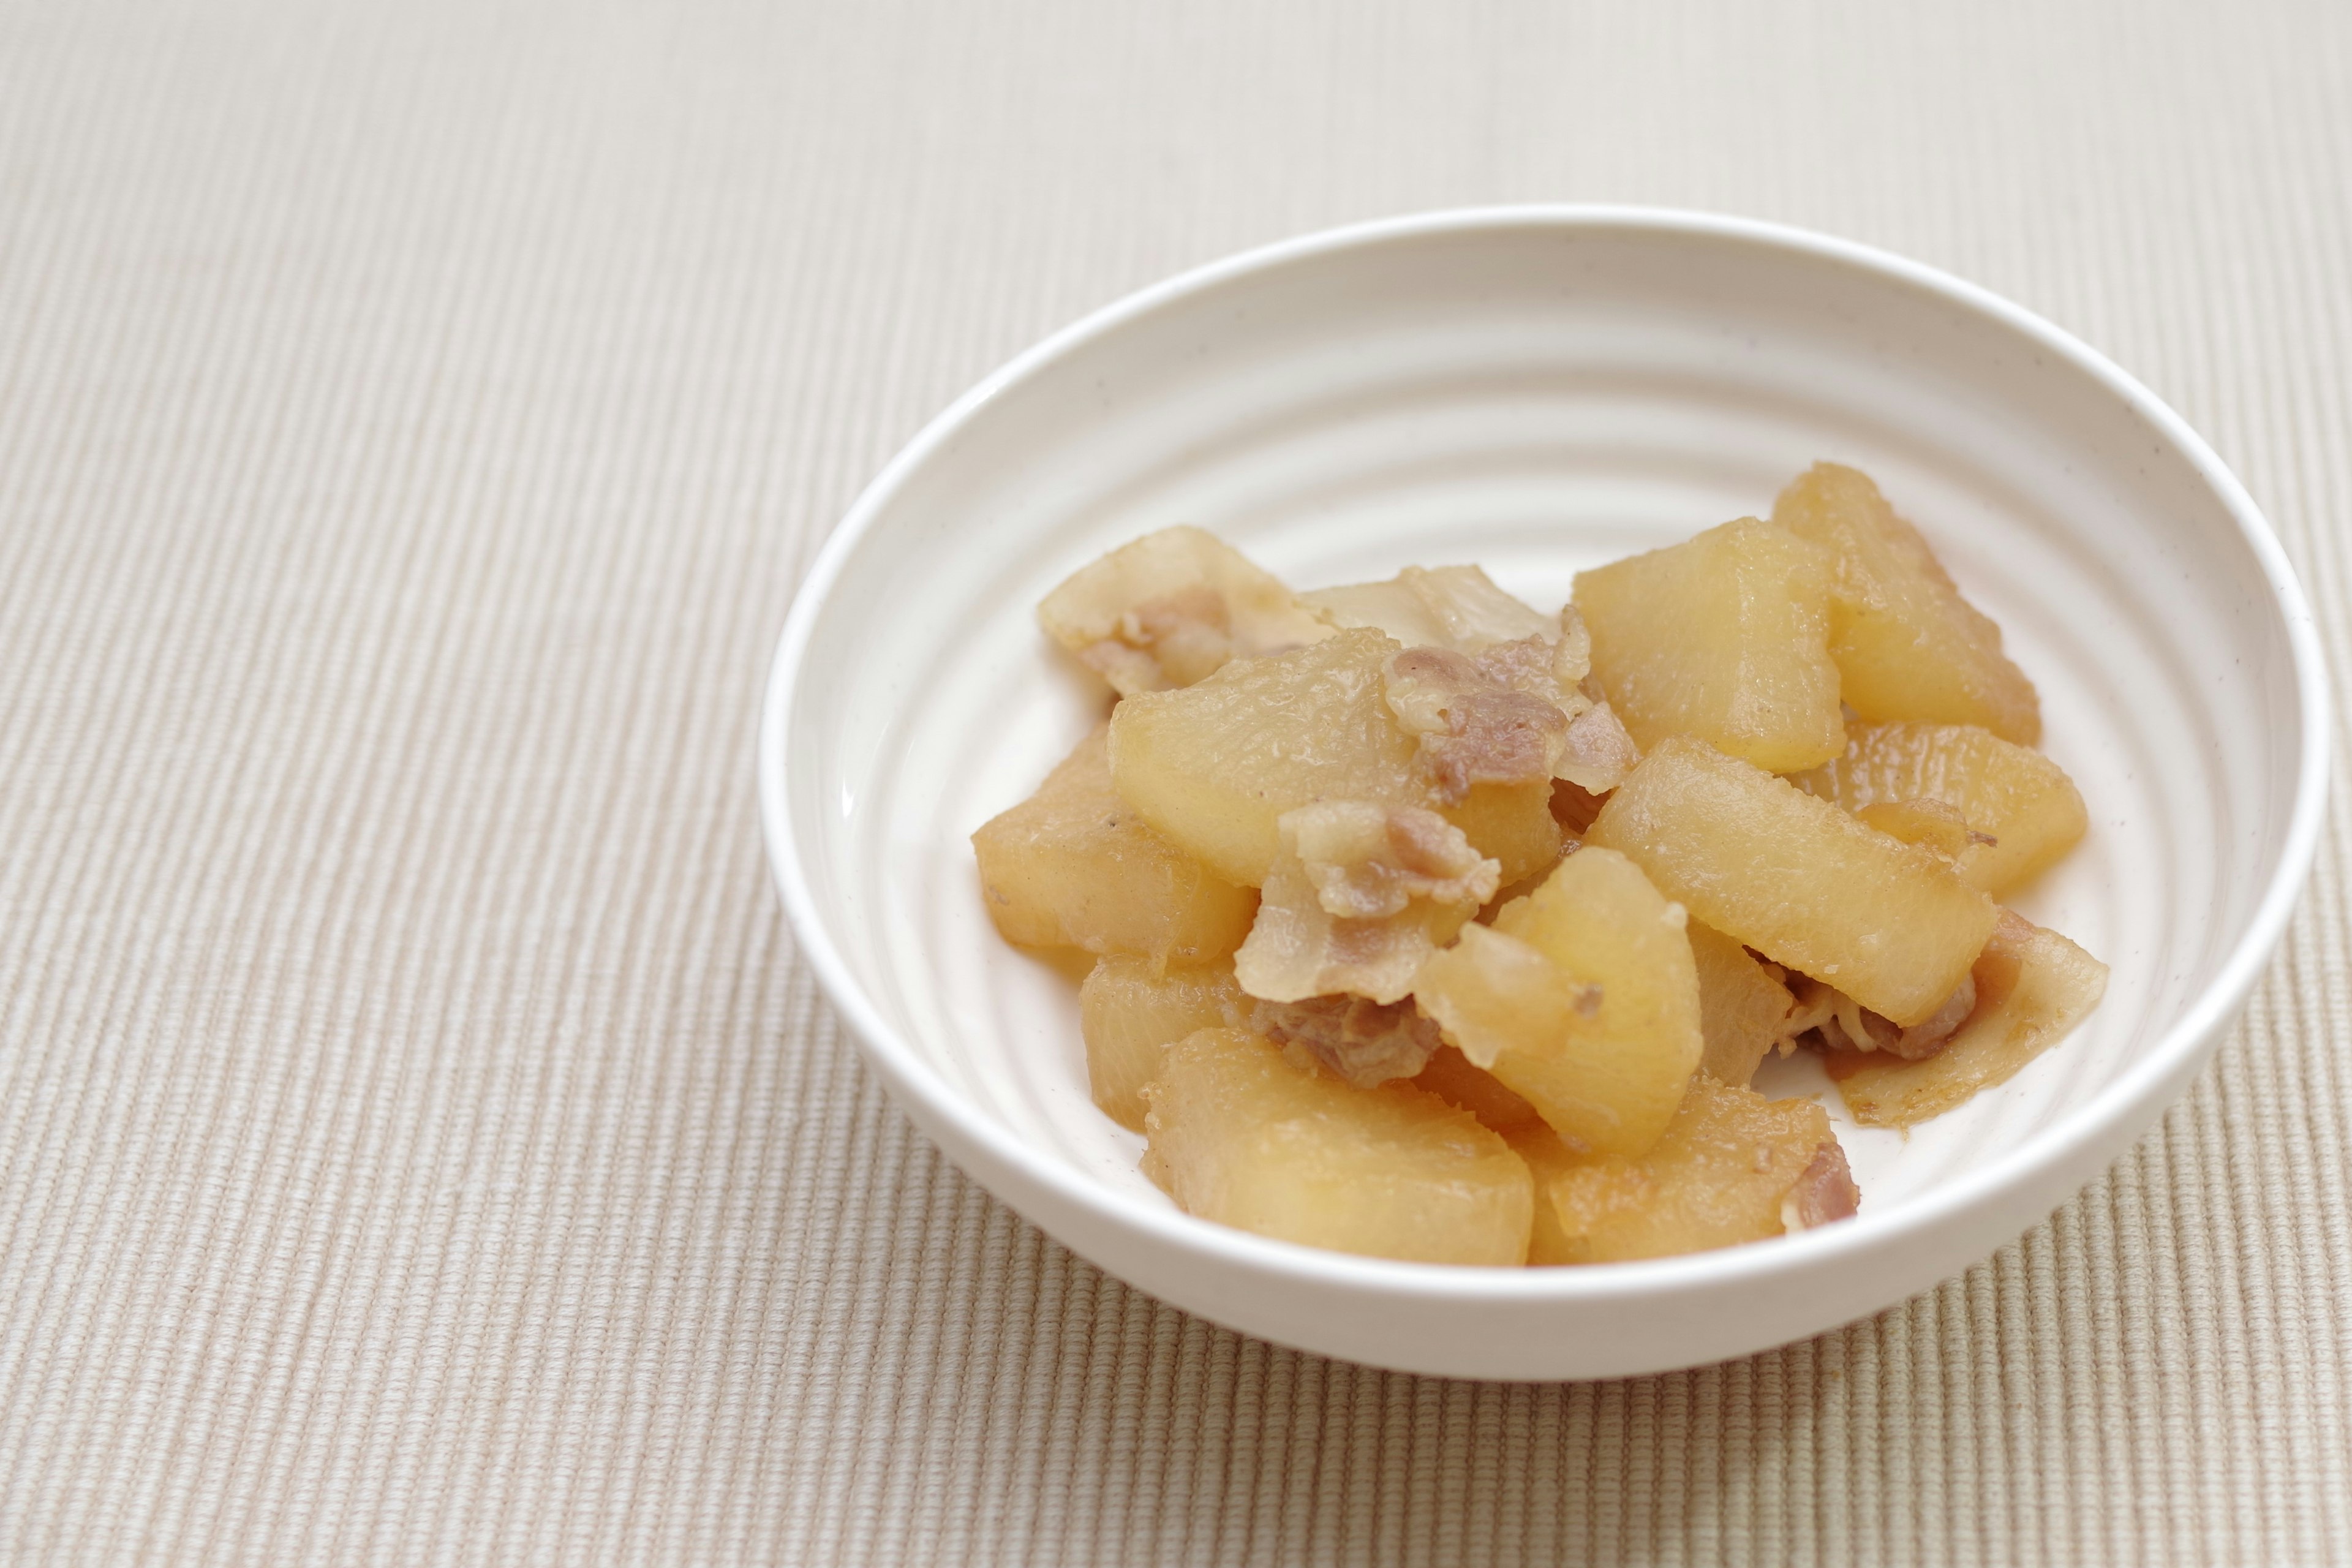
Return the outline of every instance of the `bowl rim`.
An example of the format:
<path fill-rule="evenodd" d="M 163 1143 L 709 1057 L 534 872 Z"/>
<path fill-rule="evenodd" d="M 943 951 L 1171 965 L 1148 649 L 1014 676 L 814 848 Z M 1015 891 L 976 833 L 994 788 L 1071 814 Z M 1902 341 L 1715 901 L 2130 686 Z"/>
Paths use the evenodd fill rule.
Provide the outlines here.
<path fill-rule="evenodd" d="M 1156 1241 L 1255 1272 L 1327 1286 L 1367 1287 L 1426 1302 L 1562 1303 L 1629 1300 L 1683 1288 L 1779 1279 L 1925 1233 L 1995 1204 L 2158 1109 L 2149 1100 L 2233 1019 L 2281 940 L 2316 855 L 2330 763 L 2327 677 L 2313 614 L 2282 544 L 2241 482 L 2180 416 L 2113 362 L 2052 322 L 1976 284 L 1892 252 L 1779 222 L 1678 208 L 1623 205 L 1533 204 L 1450 208 L 1360 222 L 1279 240 L 1187 269 L 1103 306 L 1038 342 L 982 379 L 926 424 L 861 492 L 822 546 L 800 584 L 775 647 L 761 700 L 756 770 L 761 824 L 771 869 L 794 934 L 822 988 L 894 1090 L 979 1143 L 988 1155 L 1097 1220 L 1142 1232 Z M 2219 498 L 2263 570 L 2292 653 L 2302 731 L 2293 809 L 2279 858 L 2254 911 L 2213 978 L 2151 1047 L 2083 1106 L 1987 1164 L 1885 1211 L 1756 1246 L 1566 1269 L 1444 1265 L 1368 1258 L 1268 1238 L 1141 1202 L 1020 1139 L 1010 1128 L 971 1106 L 870 1002 L 816 910 L 790 819 L 788 727 L 809 642 L 831 588 L 867 531 L 916 470 L 992 401 L 1076 350 L 1148 315 L 1247 276 L 1334 254 L 1439 236 L 1531 229 L 1635 233 L 1727 241 L 1790 253 L 1900 283 L 2004 325 L 2090 375 L 2162 433 Z"/>

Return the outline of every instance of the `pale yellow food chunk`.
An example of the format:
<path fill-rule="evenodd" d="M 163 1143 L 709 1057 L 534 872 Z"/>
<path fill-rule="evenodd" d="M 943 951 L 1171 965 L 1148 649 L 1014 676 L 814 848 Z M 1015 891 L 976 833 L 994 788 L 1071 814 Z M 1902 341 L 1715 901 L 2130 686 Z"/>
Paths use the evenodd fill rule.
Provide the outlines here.
<path fill-rule="evenodd" d="M 1967 975 L 1997 920 L 1997 907 L 1937 855 L 1884 835 L 1789 783 L 1688 737 L 1675 737 L 1652 751 L 1610 799 L 1586 835 L 1586 843 L 1620 849 L 1638 863 L 1663 893 L 1684 903 L 1696 918 L 1786 967 L 1825 981 L 1902 1026 L 1928 1020 Z"/>
<path fill-rule="evenodd" d="M 1839 668 L 1830 657 L 1832 556 L 1781 529 L 1751 518 L 1734 521 L 1679 543 L 1577 574 L 1573 599 L 1591 634 L 1592 672 L 1633 739 L 1645 750 L 1672 734 L 1696 734 L 1726 752 L 1777 773 L 1811 767 L 1836 756 L 1843 747 Z"/>
<path fill-rule="evenodd" d="M 1958 858 L 1960 873 L 1969 883 L 1996 897 L 2033 879 L 2078 843 L 2088 826 L 2084 801 L 2071 779 L 2048 757 L 1973 725 L 1890 723 L 1851 727 L 1845 752 L 1832 763 L 1791 779 L 1801 787 L 1859 814 L 1881 805 L 1930 798 L 1947 804 L 1980 837 L 1961 847 Z"/>
<path fill-rule="evenodd" d="M 1574 984 L 1543 952 L 1487 924 L 1465 925 L 1454 943 L 1426 959 L 1414 982 L 1414 1000 L 1422 1012 L 1439 1022 L 1444 1039 L 1457 1047 L 1472 1064 L 1492 1073 L 1506 1055 L 1535 1062 L 1591 1049 L 1586 1038 L 1603 998 L 1597 987 Z M 1555 1114 L 1538 1104 L 1539 1114 Z"/>
<path fill-rule="evenodd" d="M 1535 1200 L 1527 1263 L 1529 1267 L 1556 1267 L 1581 1261 L 1581 1249 L 1562 1226 L 1557 1206 L 1549 1200 L 1550 1184 L 1585 1162 L 1555 1131 L 1539 1121 L 1533 1125 L 1504 1132 L 1505 1140 L 1528 1168 L 1534 1183 Z"/>
<path fill-rule="evenodd" d="M 1544 956 L 1566 980 L 1571 999 L 1571 1034 L 1582 1037 L 1585 1048 L 1532 1060 L 1522 1054 L 1487 1064 L 1498 1078 L 1536 1104 L 1555 1130 L 1584 1149 L 1630 1153 L 1647 1144 L 1671 1110 L 1703 1051 L 1697 983 L 1684 908 L 1666 900 L 1632 860 L 1606 847 L 1588 847 L 1563 861 L 1534 893 L 1497 912 L 1495 931 L 1525 943 Z"/>
<path fill-rule="evenodd" d="M 1531 1170 L 1537 1196 L 1528 1258 L 1528 1266 L 1554 1266 L 1577 1260 L 1547 1194 L 1550 1180 L 1579 1163 L 1579 1159 L 1544 1121 L 1532 1105 L 1485 1070 L 1472 1064 L 1457 1048 L 1447 1045 L 1434 1052 L 1413 1084 L 1475 1115 L 1485 1125 L 1502 1135 Z"/>
<path fill-rule="evenodd" d="M 1258 656 L 1311 644 L 1330 636 L 1333 628 L 1280 583 L 1215 536 L 1195 527 L 1173 527 L 1145 535 L 1083 568 L 1054 590 L 1038 606 L 1043 628 L 1123 695 L 1186 686 L 1212 673 L 1232 658 Z"/>
<path fill-rule="evenodd" d="M 1162 963 L 1199 963 L 1221 958 L 1237 949 L 1251 927 L 1257 895 L 1226 879 L 1162 837 L 1113 790 L 1104 732 L 1097 730 L 1053 771 L 1034 796 L 987 822 L 972 836 L 989 913 L 1002 936 L 1018 945 L 1142 954 Z"/>
<path fill-rule="evenodd" d="M 1551 780 L 1521 784 L 1483 784 L 1474 787 L 1458 805 L 1436 804 L 1434 810 L 1459 827 L 1480 854 L 1496 861 L 1504 885 L 1535 874 L 1559 861 L 1562 848 L 1562 833 L 1550 810 Z"/>
<path fill-rule="evenodd" d="M 1272 1002 L 1296 1002 L 1313 996 L 1346 992 L 1386 1005 L 1406 996 L 1421 962 L 1454 934 L 1499 888 L 1499 863 L 1478 855 L 1461 830 L 1429 810 L 1337 800 L 1298 808 L 1279 818 L 1280 851 L 1267 875 L 1255 924 L 1235 957 L 1235 973 L 1244 992 Z"/>
<path fill-rule="evenodd" d="M 1976 833 L 1958 808 L 1937 799 L 1919 797 L 1870 804 L 1853 809 L 1858 821 L 1904 842 L 1927 848 L 1956 865 L 1971 847 L 1993 842 L 1990 836 Z"/>
<path fill-rule="evenodd" d="M 1829 649 L 1841 672 L 1843 700 L 1864 721 L 1975 724 L 2021 744 L 2033 744 L 2041 734 L 2038 698 L 2030 681 L 2003 653 L 1999 627 L 1965 600 L 1916 529 L 1897 516 L 1870 478 L 1852 468 L 1821 462 L 1783 489 L 1775 505 L 1772 521 L 1832 552 L 1837 561 Z"/>
<path fill-rule="evenodd" d="M 1355 629 L 1292 653 L 1228 665 L 1214 676 L 1182 690 L 1138 694 L 1119 703 L 1110 724 L 1112 771 L 1118 791 L 1153 826 L 1234 881 L 1260 885 L 1279 850 L 1279 818 L 1286 812 L 1323 801 L 1356 799 L 1383 805 L 1421 805 L 1425 793 L 1412 776 L 1416 743 L 1393 722 L 1382 696 L 1382 665 L 1395 646 L 1375 632 Z"/>
<path fill-rule="evenodd" d="M 1545 1125 L 1537 1109 L 1487 1071 L 1471 1063 L 1455 1046 L 1441 1045 L 1432 1053 L 1420 1073 L 1412 1079 L 1413 1085 L 1474 1114 L 1482 1123 L 1507 1136 Z"/>
<path fill-rule="evenodd" d="M 1132 955 L 1112 955 L 1096 962 L 1079 988 L 1080 1017 L 1093 1101 L 1120 1125 L 1140 1132 L 1147 1107 L 1140 1095 L 1144 1085 L 1157 1076 L 1167 1047 L 1201 1029 L 1223 1026 L 1244 1000 L 1228 964 L 1169 969 Z"/>
<path fill-rule="evenodd" d="M 1481 854 L 1499 861 L 1506 883 L 1557 856 L 1559 839 L 1549 810 L 1549 783 L 1475 786 L 1454 805 L 1439 801 L 1415 771 L 1418 742 L 1397 724 L 1385 701 L 1383 667 L 1397 646 L 1376 631 L 1357 628 L 1288 653 L 1233 662 L 1187 689 L 1132 695 L 1120 703 L 1110 724 L 1112 771 L 1119 794 L 1160 832 L 1232 881 L 1262 884 L 1280 847 L 1279 820 L 1286 812 L 1327 801 L 1355 800 L 1380 805 L 1432 807 L 1463 828 Z"/>
<path fill-rule="evenodd" d="M 1559 636 L 1559 625 L 1500 589 L 1475 564 L 1433 568 L 1407 567 L 1393 579 L 1309 591 L 1299 597 L 1339 626 L 1376 628 L 1405 647 L 1432 646 L 1474 655 L 1499 643 Z M 1568 679 L 1570 685 L 1582 675 L 1580 669 Z"/>
<path fill-rule="evenodd" d="M 1491 928 L 1467 925 L 1454 946 L 1431 956 L 1414 984 L 1415 998 L 1466 1057 L 1533 1104 L 1551 1128 L 1581 1150 L 1633 1154 L 1647 1149 L 1669 1120 L 1703 1052 L 1697 983 L 1682 910 L 1663 898 L 1630 860 L 1614 852 L 1588 848 L 1568 858 L 1535 892 L 1502 909 Z"/>
<path fill-rule="evenodd" d="M 1569 1262 L 1597 1263 L 1678 1255 L 1760 1240 L 1852 1215 L 1860 1200 L 1825 1111 L 1810 1100 L 1771 1100 L 1746 1088 L 1725 1085 L 1701 1073 L 1656 1144 L 1642 1157 L 1586 1160 L 1551 1176 L 1547 1188 Z"/>
<path fill-rule="evenodd" d="M 1526 1259 L 1534 1204 L 1532 1179 L 1524 1162 L 1472 1115 L 1402 1082 L 1362 1089 L 1286 1058 L 1281 1047 L 1238 1030 L 1209 1028 L 1168 1049 L 1160 1076 L 1146 1089 L 1146 1171 L 1187 1213 L 1272 1237 L 1356 1254 L 1437 1263 L 1517 1266 Z"/>
<path fill-rule="evenodd" d="M 1783 1036 L 1795 1003 L 1789 990 L 1736 941 L 1694 920 L 1687 928 L 1699 989 L 1701 1024 L 1705 1045 L 1699 1069 L 1726 1084 L 1745 1087 L 1766 1055 Z"/>
<path fill-rule="evenodd" d="M 2105 993 L 2106 967 L 2065 937 L 2005 910 L 1973 970 L 1978 1005 L 1959 1030 L 1938 1052 L 1922 1060 L 1902 1062 L 1882 1052 L 1836 1051 L 1824 1060 L 1856 1122 L 1868 1126 L 1907 1127 L 1951 1110 L 1982 1090 L 2003 1083 L 2073 1029 L 2094 1009 Z"/>
<path fill-rule="evenodd" d="M 1530 1103 L 1465 1058 L 1458 1049 L 1448 1045 L 1434 1052 L 1413 1085 L 1475 1115 L 1482 1123 L 1501 1135 L 1528 1165 L 1534 1179 L 1536 1200 L 1527 1263 L 1531 1267 L 1562 1265 L 1579 1260 L 1548 1195 L 1550 1181 L 1579 1164 L 1580 1160 L 1549 1127 Z"/>

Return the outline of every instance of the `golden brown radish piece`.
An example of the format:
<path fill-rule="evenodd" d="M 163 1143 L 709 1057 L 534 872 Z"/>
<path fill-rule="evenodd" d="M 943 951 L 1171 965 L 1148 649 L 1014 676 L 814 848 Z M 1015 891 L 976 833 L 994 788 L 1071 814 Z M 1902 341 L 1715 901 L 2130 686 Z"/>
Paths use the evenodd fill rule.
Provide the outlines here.
<path fill-rule="evenodd" d="M 1655 1140 L 1671 1116 L 1703 1052 L 1697 983 L 1682 910 L 1663 898 L 1629 859 L 1610 851 L 1588 848 L 1568 858 L 1535 892 L 1504 908 L 1491 928 L 1465 926 L 1456 945 L 1431 957 L 1415 984 L 1415 997 L 1466 1057 L 1534 1105 L 1552 1129 L 1582 1151 L 1638 1154 Z"/>
<path fill-rule="evenodd" d="M 1166 1047 L 1199 1029 L 1226 1025 L 1234 1008 L 1245 1003 L 1228 964 L 1169 969 L 1129 954 L 1101 958 L 1087 973 L 1080 988 L 1080 1019 L 1094 1102 L 1121 1126 L 1141 1131 L 1146 1108 L 1139 1091 L 1158 1073 Z"/>
<path fill-rule="evenodd" d="M 1994 926 L 1997 908 L 1933 852 L 1892 838 L 1786 782 L 1688 737 L 1675 737 L 1652 752 L 1610 798 L 1585 841 L 1620 849 L 1638 862 L 1660 889 L 1709 925 L 1778 963 L 1826 982 L 1902 1026 L 1922 1022 L 1937 1011 L 1966 975 Z"/>
<path fill-rule="evenodd" d="M 1838 668 L 1829 656 L 1830 597 L 1834 560 L 1828 552 L 1771 524 L 1742 518 L 1683 542 L 1577 574 L 1574 600 L 1591 636 L 1593 674 L 1634 742 L 1645 749 L 1674 734 L 1697 734 L 1723 752 L 1777 773 L 1813 767 L 1844 749 Z"/>
<path fill-rule="evenodd" d="M 1001 935 L 1017 945 L 1141 954 L 1160 963 L 1200 963 L 1222 958 L 1239 946 L 1250 929 L 1257 900 L 1253 890 L 1226 879 L 1159 834 L 1113 790 L 1104 733 L 1097 730 L 1055 769 L 1034 796 L 986 823 L 972 836 L 988 910 Z"/>
<path fill-rule="evenodd" d="M 1549 811 L 1549 784 L 1475 786 L 1456 804 L 1439 802 L 1415 770 L 1419 742 L 1396 723 L 1384 698 L 1384 666 L 1397 646 L 1375 631 L 1358 628 L 1289 653 L 1235 661 L 1184 690 L 1140 693 L 1120 702 L 1110 725 L 1111 771 L 1118 790 L 1154 828 L 1232 881 L 1262 884 L 1280 847 L 1279 820 L 1291 810 L 1328 801 L 1351 800 L 1384 806 L 1432 807 L 1464 829 L 1482 855 L 1499 860 L 1506 883 L 1557 856 L 1559 835 Z"/>
<path fill-rule="evenodd" d="M 1775 1100 L 1699 1075 L 1659 1142 L 1644 1156 L 1582 1161 L 1550 1177 L 1548 1192 L 1570 1261 L 1595 1263 L 1664 1257 L 1764 1239 L 1852 1215 L 1860 1201 L 1825 1111 L 1810 1100 Z"/>
<path fill-rule="evenodd" d="M 1236 1029 L 1207 1029 L 1169 1048 L 1159 1078 L 1147 1088 L 1145 1170 L 1187 1213 L 1272 1237 L 1351 1253 L 1426 1262 L 1517 1266 L 1525 1261 L 1535 1199 L 1528 1168 L 1503 1140 L 1466 1112 L 1401 1082 L 1362 1089 L 1286 1058 L 1282 1047 Z"/>
<path fill-rule="evenodd" d="M 1750 954 L 1743 945 L 1697 921 L 1691 921 L 1687 931 L 1699 987 L 1701 1023 L 1705 1044 L 1699 1068 L 1722 1083 L 1747 1087 L 1764 1058 L 1785 1035 L 1794 1002 L 1788 988 Z"/>
<path fill-rule="evenodd" d="M 2083 797 L 2068 775 L 2046 756 L 1975 726 L 1894 723 L 1850 727 L 1846 751 L 1838 759 L 1791 779 L 1800 787 L 1862 815 L 1883 804 L 1928 799 L 1943 803 L 1958 815 L 1972 836 L 1956 857 L 1963 879 L 1995 898 L 2031 880 L 2071 850 L 2086 831 L 2088 817 Z"/>
<path fill-rule="evenodd" d="M 2040 739 L 2039 699 L 2029 680 L 2004 654 L 2000 628 L 1964 599 L 1917 530 L 1897 516 L 1871 479 L 1851 468 L 1822 462 L 1785 488 L 1774 505 L 1773 521 L 1831 552 L 1836 559 L 1830 649 L 1841 673 L 1843 700 L 1864 721 L 1975 724 L 2021 745 Z"/>
<path fill-rule="evenodd" d="M 1969 848 L 1994 845 L 1994 837 L 1975 831 L 1958 809 L 1941 800 L 1928 797 L 1913 797 L 1869 804 L 1853 809 L 1857 821 L 1904 842 L 1927 848 L 1957 866 Z"/>

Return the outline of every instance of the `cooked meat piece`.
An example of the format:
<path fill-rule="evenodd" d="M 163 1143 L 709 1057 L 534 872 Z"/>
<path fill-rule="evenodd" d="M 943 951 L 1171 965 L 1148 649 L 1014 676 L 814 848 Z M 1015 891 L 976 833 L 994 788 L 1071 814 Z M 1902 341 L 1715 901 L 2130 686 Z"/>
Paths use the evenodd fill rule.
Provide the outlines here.
<path fill-rule="evenodd" d="M 1853 1217 L 1858 1211 L 1861 1195 L 1841 1146 L 1833 1139 L 1818 1146 L 1813 1157 L 1782 1202 L 1782 1218 L 1785 1228 L 1791 1233 Z"/>
<path fill-rule="evenodd" d="M 1388 660 L 1386 686 L 1388 703 L 1404 727 L 1420 735 L 1420 769 L 1434 793 L 1445 804 L 1458 804 L 1478 783 L 1521 784 L 1550 778 L 1566 745 L 1570 723 L 1550 673 L 1550 646 L 1532 638 L 1492 647 L 1475 658 L 1440 647 L 1420 647 L 1403 650 Z"/>
<path fill-rule="evenodd" d="M 1570 723 L 1555 774 L 1597 795 L 1613 790 L 1640 761 L 1640 750 L 1607 702 L 1597 703 Z"/>
<path fill-rule="evenodd" d="M 1250 1002 L 1243 1026 L 1281 1045 L 1302 1047 L 1334 1075 L 1362 1089 L 1418 1074 L 1443 1041 L 1437 1025 L 1423 1015 L 1411 1000 L 1384 1005 L 1349 994 L 1327 994 L 1292 1003 Z"/>
<path fill-rule="evenodd" d="M 1966 976 L 1932 1016 L 1917 1025 L 1903 1029 L 1883 1016 L 1862 1007 L 1841 994 L 1823 986 L 1820 1001 L 1829 1004 L 1828 1016 L 1820 1018 L 1815 1034 L 1821 1049 L 1878 1052 L 1905 1060 L 1922 1060 L 1937 1054 L 1974 1013 L 1978 996 L 1973 974 Z M 1807 1006 L 1807 998 L 1801 997 L 1801 1014 L 1812 1017 L 1821 1003 Z"/>

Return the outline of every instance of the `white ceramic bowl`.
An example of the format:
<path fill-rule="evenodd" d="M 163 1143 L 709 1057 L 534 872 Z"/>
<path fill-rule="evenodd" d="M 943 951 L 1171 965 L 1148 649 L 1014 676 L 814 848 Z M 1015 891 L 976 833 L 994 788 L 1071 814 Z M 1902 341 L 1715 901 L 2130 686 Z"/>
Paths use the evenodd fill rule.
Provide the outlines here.
<path fill-rule="evenodd" d="M 2326 762 L 2323 671 L 2306 605 L 2273 534 L 2215 455 L 2153 395 L 2082 344 L 2012 305 L 1928 268 L 1832 239 L 1751 222 L 1637 209 L 1527 208 L 1436 214 L 1304 238 L 1199 269 L 1097 312 L 992 375 L 924 430 L 860 498 L 803 585 L 774 658 L 761 733 L 761 804 L 775 878 L 805 954 L 898 1104 L 968 1173 L 1075 1251 L 1154 1295 L 1234 1328 L 1319 1352 L 1421 1373 L 1529 1380 L 1612 1375 L 1703 1363 L 1810 1335 L 1884 1308 L 1963 1268 L 2050 1212 L 2123 1151 L 2186 1086 L 2228 1028 L 2280 934 L 2315 850 Z M 1137 1173 L 1139 1143 L 1090 1104 L 1070 982 L 998 941 L 983 913 L 968 833 L 1024 795 L 1102 712 L 1102 700 L 1036 630 L 1032 607 L 1066 573 L 1142 531 L 1180 521 L 1207 525 L 1300 588 L 1386 575 L 1402 564 L 1475 562 L 1539 608 L 1559 605 L 1576 570 L 1768 508 L 1779 486 L 1820 457 L 1863 467 L 1925 531 L 2042 691 L 2049 752 L 2078 780 L 2093 811 L 2087 842 L 2021 904 L 2113 966 L 2105 1003 L 2087 1026 L 2011 1082 L 1910 1135 L 1840 1127 L 1865 1195 L 1858 1220 L 1790 1238 L 1669 1260 L 1574 1269 L 1463 1269 L 1354 1258 L 1266 1240 L 1182 1215 Z M 1795 1061 L 1765 1087 L 1788 1093 L 1823 1087 Z"/>

